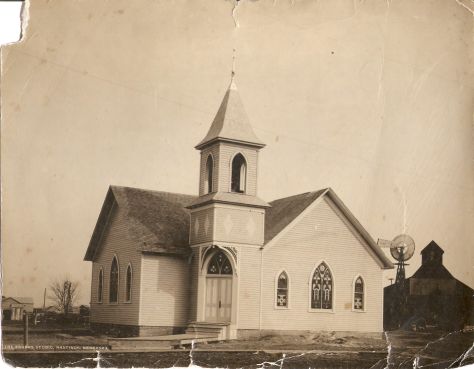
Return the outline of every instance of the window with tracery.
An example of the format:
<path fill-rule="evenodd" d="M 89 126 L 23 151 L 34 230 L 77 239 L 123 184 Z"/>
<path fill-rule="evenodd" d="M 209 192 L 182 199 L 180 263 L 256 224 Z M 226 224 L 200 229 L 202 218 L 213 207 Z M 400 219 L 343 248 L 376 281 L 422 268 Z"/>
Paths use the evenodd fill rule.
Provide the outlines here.
<path fill-rule="evenodd" d="M 210 193 L 213 192 L 213 169 L 214 165 L 212 155 L 209 155 L 206 162 L 206 172 L 205 185 L 205 189 L 206 193 Z"/>
<path fill-rule="evenodd" d="M 238 153 L 232 161 L 231 185 L 231 191 L 233 192 L 244 193 L 246 189 L 246 183 L 247 167 L 245 159 L 242 154 Z"/>
<path fill-rule="evenodd" d="M 102 267 L 99 271 L 98 282 L 97 302 L 101 303 L 103 298 L 103 272 Z"/>
<path fill-rule="evenodd" d="M 207 270 L 207 274 L 222 275 L 232 275 L 233 273 L 232 266 L 229 260 L 223 251 L 219 251 L 214 254 L 209 262 Z"/>
<path fill-rule="evenodd" d="M 129 302 L 131 301 L 132 289 L 132 270 L 131 265 L 128 265 L 127 269 L 126 278 L 126 301 Z"/>
<path fill-rule="evenodd" d="M 312 277 L 311 290 L 311 308 L 316 309 L 332 309 L 333 301 L 333 280 L 331 272 L 328 266 L 323 262 L 316 269 Z"/>
<path fill-rule="evenodd" d="M 286 272 L 281 272 L 278 277 L 277 284 L 276 299 L 276 303 L 277 307 L 288 307 L 288 296 L 289 285 L 288 276 Z"/>
<path fill-rule="evenodd" d="M 118 291 L 119 277 L 118 262 L 115 256 L 112 261 L 112 263 L 110 273 L 110 279 L 109 298 L 109 302 L 114 303 L 118 302 Z"/>
<path fill-rule="evenodd" d="M 354 286 L 354 299 L 353 306 L 354 310 L 364 310 L 364 283 L 363 279 L 359 276 L 356 280 Z"/>

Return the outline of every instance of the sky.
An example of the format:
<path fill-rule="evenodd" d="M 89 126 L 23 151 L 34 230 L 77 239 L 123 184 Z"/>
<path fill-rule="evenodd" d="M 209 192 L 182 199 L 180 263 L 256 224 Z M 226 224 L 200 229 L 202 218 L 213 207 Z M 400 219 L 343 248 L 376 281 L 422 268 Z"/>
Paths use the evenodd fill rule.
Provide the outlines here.
<path fill-rule="evenodd" d="M 227 0 L 123 1 L 56 1 L 36 0 L 29 5 L 28 23 L 21 42 L 2 48 L 1 115 L 2 214 L 2 258 L 3 296 L 32 296 L 37 307 L 43 304 L 43 291 L 56 279 L 66 276 L 80 283 L 79 303 L 89 302 L 91 265 L 83 258 L 109 184 L 197 195 L 199 154 L 193 147 L 205 136 L 228 86 L 235 54 L 235 80 L 249 119 L 258 137 L 267 144 L 259 156 L 258 193 L 265 201 L 331 186 L 374 238 L 392 239 L 400 233 L 407 233 L 415 239 L 416 251 L 406 270 L 409 277 L 421 263 L 419 251 L 433 239 L 445 250 L 444 263 L 454 276 L 474 288 L 474 214 L 473 75 L 473 14 L 458 1 L 294 0 L 242 0 L 237 3 Z M 396 274 L 394 270 L 385 272 L 385 284 Z"/>

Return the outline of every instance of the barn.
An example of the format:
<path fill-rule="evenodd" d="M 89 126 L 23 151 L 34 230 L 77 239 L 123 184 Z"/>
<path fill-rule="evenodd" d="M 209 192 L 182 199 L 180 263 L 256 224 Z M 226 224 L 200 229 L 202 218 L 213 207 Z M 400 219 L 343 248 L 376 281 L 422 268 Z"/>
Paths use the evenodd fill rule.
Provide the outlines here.
<path fill-rule="evenodd" d="M 205 137 L 195 147 L 201 153 L 198 195 L 189 195 L 116 186 L 109 187 L 84 259 L 92 262 L 91 305 L 91 324 L 94 329 L 128 335 L 150 336 L 213 329 L 224 339 L 248 337 L 268 332 L 345 331 L 364 333 L 379 333 L 383 331 L 383 270 L 394 267 L 369 234 L 331 188 L 299 194 L 267 202 L 257 195 L 258 153 L 266 145 L 258 139 L 249 122 L 236 87 L 232 82 Z"/>

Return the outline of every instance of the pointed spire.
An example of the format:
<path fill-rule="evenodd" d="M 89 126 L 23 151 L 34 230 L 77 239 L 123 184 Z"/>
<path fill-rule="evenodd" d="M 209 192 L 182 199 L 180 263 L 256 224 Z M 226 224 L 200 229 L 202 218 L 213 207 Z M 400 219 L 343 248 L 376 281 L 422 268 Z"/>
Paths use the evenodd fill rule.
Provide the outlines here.
<path fill-rule="evenodd" d="M 249 145 L 257 147 L 263 147 L 266 145 L 258 139 L 251 126 L 238 93 L 234 79 L 235 73 L 235 48 L 234 52 L 230 85 L 223 99 L 216 115 L 206 136 L 195 148 L 200 149 L 209 144 L 218 140 L 243 143 Z"/>

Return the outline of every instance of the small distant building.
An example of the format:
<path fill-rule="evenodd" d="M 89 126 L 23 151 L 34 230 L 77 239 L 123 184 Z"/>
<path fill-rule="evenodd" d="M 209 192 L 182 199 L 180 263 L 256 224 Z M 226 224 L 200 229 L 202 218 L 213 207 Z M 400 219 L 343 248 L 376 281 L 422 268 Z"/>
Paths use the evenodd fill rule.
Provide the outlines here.
<path fill-rule="evenodd" d="M 427 324 L 446 329 L 458 329 L 474 322 L 474 290 L 455 278 L 446 268 L 443 264 L 443 258 L 444 250 L 432 240 L 421 252 L 422 258 L 422 264 L 416 272 L 402 283 L 388 286 L 384 288 L 384 329 L 395 329 L 415 319 L 423 319 Z"/>
<path fill-rule="evenodd" d="M 2 297 L 2 320 L 22 320 L 24 312 L 33 313 L 34 308 L 33 305 L 33 299 L 30 297 Z"/>

